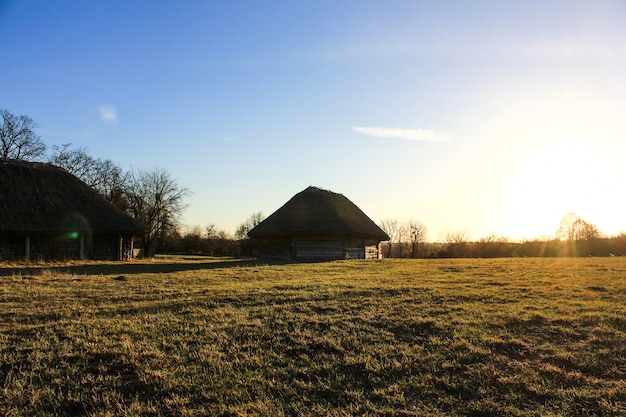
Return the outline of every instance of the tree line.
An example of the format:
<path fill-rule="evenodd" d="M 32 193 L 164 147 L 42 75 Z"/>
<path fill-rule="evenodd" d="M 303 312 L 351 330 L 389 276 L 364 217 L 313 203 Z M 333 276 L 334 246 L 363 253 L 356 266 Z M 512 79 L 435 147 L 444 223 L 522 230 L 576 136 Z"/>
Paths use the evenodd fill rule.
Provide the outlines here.
<path fill-rule="evenodd" d="M 583 219 L 575 213 L 571 212 L 564 216 L 554 236 L 515 242 L 505 237 L 490 235 L 472 242 L 464 231 L 448 232 L 442 241 L 430 242 L 426 241 L 426 228 L 420 221 L 411 220 L 403 224 L 395 219 L 387 219 L 381 222 L 380 227 L 389 235 L 390 240 L 382 243 L 383 256 L 389 258 L 471 258 L 518 257 L 569 257 L 592 256 L 626 256 L 626 233 L 621 233 L 615 236 L 604 236 L 594 224 Z"/>
<path fill-rule="evenodd" d="M 238 226 L 234 235 L 211 224 L 203 228 L 199 226 L 193 226 L 184 233 L 176 232 L 170 235 L 168 242 L 163 248 L 168 253 L 205 255 L 212 256 L 245 256 L 251 254 L 251 247 L 252 243 L 248 238 L 247 233 L 254 227 L 265 219 L 265 215 L 260 211 L 252 214 Z"/>
<path fill-rule="evenodd" d="M 384 219 L 379 225 L 389 236 L 391 240 L 381 243 L 382 254 L 384 258 L 486 258 L 509 257 L 569 257 L 592 256 L 626 256 L 626 232 L 615 236 L 605 236 L 591 223 L 584 220 L 575 213 L 568 213 L 563 218 L 554 236 L 520 241 L 512 241 L 508 238 L 491 235 L 472 241 L 464 231 L 450 232 L 440 241 L 427 241 L 427 228 L 421 221 L 413 220 L 403 223 L 395 219 Z M 237 231 L 234 235 L 210 225 L 204 229 L 196 226 L 184 233 L 170 236 L 166 250 L 172 253 L 189 253 L 216 256 L 243 256 L 247 255 L 247 232 L 264 219 L 263 213 L 256 212 L 238 226 Z"/>

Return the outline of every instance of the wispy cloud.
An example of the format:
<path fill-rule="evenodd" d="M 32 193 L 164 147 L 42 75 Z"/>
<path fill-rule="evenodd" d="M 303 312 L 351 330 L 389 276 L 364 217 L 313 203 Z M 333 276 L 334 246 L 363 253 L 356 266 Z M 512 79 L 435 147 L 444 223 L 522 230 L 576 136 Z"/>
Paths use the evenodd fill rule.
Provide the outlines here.
<path fill-rule="evenodd" d="M 99 110 L 101 120 L 107 123 L 118 123 L 117 108 L 109 104 L 104 104 L 100 105 Z"/>
<path fill-rule="evenodd" d="M 450 135 L 445 132 L 441 132 L 430 129 L 414 129 L 398 128 L 376 127 L 366 127 L 356 126 L 352 128 L 355 132 L 368 136 L 386 138 L 394 138 L 408 140 L 432 142 L 450 142 Z"/>
<path fill-rule="evenodd" d="M 230 136 L 220 136 L 215 139 L 218 141 L 223 142 L 227 142 L 231 143 L 235 142 L 239 142 L 240 140 Z"/>

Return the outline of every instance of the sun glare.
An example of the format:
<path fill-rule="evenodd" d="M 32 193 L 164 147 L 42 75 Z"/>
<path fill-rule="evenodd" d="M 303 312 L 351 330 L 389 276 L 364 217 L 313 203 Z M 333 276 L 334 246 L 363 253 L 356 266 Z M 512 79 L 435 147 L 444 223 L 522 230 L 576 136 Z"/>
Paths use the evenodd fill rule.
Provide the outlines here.
<path fill-rule="evenodd" d="M 516 236 L 533 237 L 552 235 L 559 225 L 560 219 L 568 212 L 575 212 L 587 221 L 595 224 L 606 233 L 617 233 L 622 224 L 623 210 L 625 202 L 621 188 L 622 177 L 616 160 L 603 148 L 582 140 L 560 140 L 539 147 L 528 154 L 511 182 L 508 210 L 512 215 Z"/>

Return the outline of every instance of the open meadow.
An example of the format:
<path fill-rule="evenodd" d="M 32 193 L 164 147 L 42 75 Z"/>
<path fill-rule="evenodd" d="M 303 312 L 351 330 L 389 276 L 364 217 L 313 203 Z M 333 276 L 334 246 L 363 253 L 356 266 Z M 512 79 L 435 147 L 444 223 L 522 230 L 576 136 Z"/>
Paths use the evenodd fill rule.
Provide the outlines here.
<path fill-rule="evenodd" d="M 353 415 L 390 416 L 530 416 L 626 415 L 626 258 L 556 258 L 348 261 L 322 263 L 276 264 L 241 260 L 183 257 L 119 263 L 0 264 L 0 416 L 203 416 L 349 416 Z"/>

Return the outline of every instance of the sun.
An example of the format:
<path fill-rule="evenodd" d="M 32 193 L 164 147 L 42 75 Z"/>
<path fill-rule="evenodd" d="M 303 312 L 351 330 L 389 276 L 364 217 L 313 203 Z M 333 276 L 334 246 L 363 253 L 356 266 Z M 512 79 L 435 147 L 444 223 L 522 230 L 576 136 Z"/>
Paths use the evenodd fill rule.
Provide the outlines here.
<path fill-rule="evenodd" d="M 558 226 L 561 218 L 568 212 L 575 212 L 587 221 L 596 224 L 600 230 L 608 234 L 617 233 L 624 222 L 624 209 L 626 202 L 624 196 L 622 180 L 624 176 L 615 158 L 607 149 L 588 140 L 576 139 L 559 139 L 537 146 L 529 151 L 514 174 L 510 183 L 507 209 L 514 234 L 518 236 L 533 237 L 553 235 Z"/>

